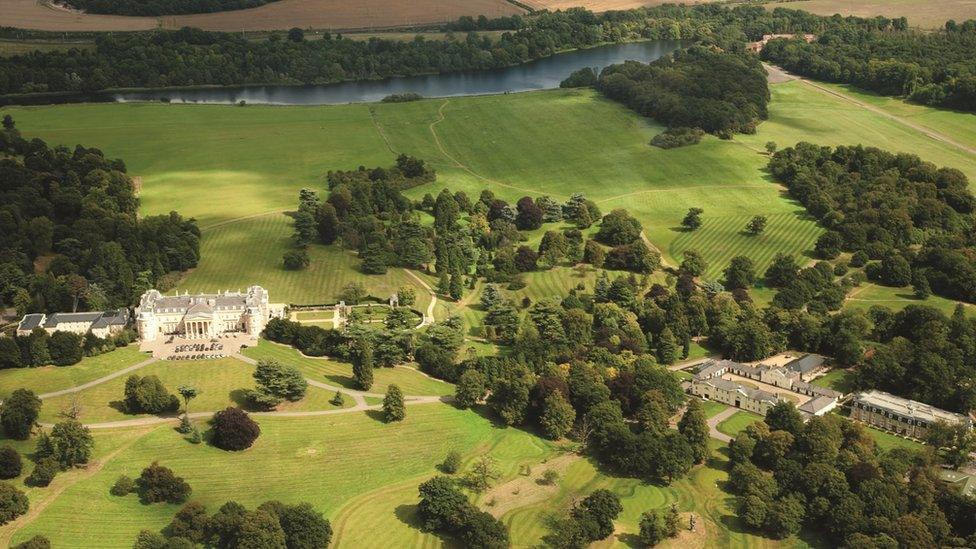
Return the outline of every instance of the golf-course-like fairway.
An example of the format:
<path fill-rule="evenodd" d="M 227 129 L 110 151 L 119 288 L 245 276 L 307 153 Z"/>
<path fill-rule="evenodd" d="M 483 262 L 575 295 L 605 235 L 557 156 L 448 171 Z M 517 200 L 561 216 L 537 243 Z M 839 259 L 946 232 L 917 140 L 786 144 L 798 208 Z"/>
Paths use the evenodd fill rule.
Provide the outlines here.
<path fill-rule="evenodd" d="M 840 88 L 825 91 L 803 81 L 773 85 L 769 117 L 756 134 L 723 141 L 709 136 L 696 146 L 663 151 L 646 144 L 662 128 L 589 90 L 562 90 L 493 96 L 427 100 L 412 103 L 312 107 L 212 106 L 148 104 L 74 105 L 9 109 L 24 134 L 71 146 L 77 143 L 100 147 L 110 156 L 124 158 L 132 175 L 140 177 L 142 208 L 147 215 L 175 210 L 198 219 L 204 234 L 201 263 L 179 287 L 192 291 L 234 288 L 254 282 L 266 286 L 275 301 L 310 303 L 329 301 L 350 279 L 364 280 L 374 294 L 384 296 L 399 286 L 414 286 L 424 308 L 427 293 L 400 270 L 392 269 L 387 275 L 362 277 L 354 270 L 358 260 L 347 252 L 314 245 L 311 266 L 302 272 L 284 271 L 280 257 L 289 245 L 290 219 L 282 213 L 296 206 L 298 190 L 308 186 L 326 194 L 325 173 L 330 170 L 392 164 L 396 154 L 406 153 L 426 159 L 438 169 L 438 182 L 410 190 L 414 198 L 447 187 L 474 195 L 487 187 L 506 199 L 547 194 L 561 200 L 578 191 L 597 201 L 603 211 L 624 207 L 640 218 L 651 240 L 674 263 L 686 249 L 699 249 L 711 265 L 706 276 L 717 279 L 730 258 L 741 253 L 752 258 L 761 272 L 778 251 L 803 256 L 821 231 L 764 171 L 766 141 L 775 141 L 781 148 L 804 139 L 824 144 L 872 144 L 891 150 L 916 153 L 938 164 L 957 167 L 976 181 L 976 155 L 934 140 L 917 129 L 844 98 L 852 98 L 925 123 L 965 144 L 975 140 L 967 123 L 974 116 L 892 103 Z M 691 234 L 676 229 L 688 207 L 704 208 L 704 226 Z M 761 237 L 745 235 L 744 226 L 753 215 L 767 215 L 770 225 Z"/>

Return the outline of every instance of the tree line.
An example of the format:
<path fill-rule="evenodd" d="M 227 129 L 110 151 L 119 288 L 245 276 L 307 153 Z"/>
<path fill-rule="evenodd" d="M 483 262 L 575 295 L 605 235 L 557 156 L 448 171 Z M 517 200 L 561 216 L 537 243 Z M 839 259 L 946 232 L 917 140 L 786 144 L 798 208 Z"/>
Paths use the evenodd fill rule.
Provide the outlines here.
<path fill-rule="evenodd" d="M 276 0 L 118 0 L 65 0 L 66 4 L 76 9 L 95 14 L 108 14 L 130 16 L 152 16 L 218 12 L 259 7 Z"/>
<path fill-rule="evenodd" d="M 9 115 L 4 117 L 0 140 L 0 149 L 5 157 L 0 160 L 0 306 L 14 306 L 19 313 L 110 309 L 128 306 L 146 289 L 166 285 L 167 279 L 196 265 L 199 259 L 199 228 L 194 220 L 184 218 L 177 213 L 139 218 L 136 191 L 122 161 L 107 159 L 99 149 L 76 146 L 73 151 L 64 146 L 50 147 L 40 139 L 27 140 L 21 137 Z"/>
<path fill-rule="evenodd" d="M 800 40 L 773 39 L 762 49 L 762 57 L 795 73 L 832 82 L 849 83 L 884 95 L 903 96 L 919 103 L 968 111 L 976 111 L 976 31 L 976 19 L 957 24 L 954 20 L 947 22 L 944 29 L 935 32 L 907 30 L 903 22 L 895 19 L 890 26 L 875 29 L 841 20 L 811 43 Z"/>
<path fill-rule="evenodd" d="M 109 88 L 260 84 L 310 84 L 505 67 L 544 57 L 562 50 L 637 39 L 695 40 L 733 50 L 770 32 L 818 32 L 837 23 L 832 19 L 780 8 L 768 12 L 756 6 L 667 6 L 597 14 L 578 8 L 553 13 L 543 12 L 519 18 L 520 24 L 505 19 L 485 21 L 483 27 L 519 27 L 503 33 L 496 39 L 473 31 L 441 40 L 398 41 L 373 38 L 367 41 L 350 40 L 327 33 L 319 40 L 305 40 L 302 32 L 290 32 L 286 40 L 274 33 L 263 41 L 250 41 L 234 33 L 218 33 L 186 28 L 177 31 L 101 34 L 95 37 L 95 49 L 39 52 L 0 58 L 0 94 L 48 92 L 90 92 Z M 851 24 L 872 25 L 872 20 L 856 20 Z"/>

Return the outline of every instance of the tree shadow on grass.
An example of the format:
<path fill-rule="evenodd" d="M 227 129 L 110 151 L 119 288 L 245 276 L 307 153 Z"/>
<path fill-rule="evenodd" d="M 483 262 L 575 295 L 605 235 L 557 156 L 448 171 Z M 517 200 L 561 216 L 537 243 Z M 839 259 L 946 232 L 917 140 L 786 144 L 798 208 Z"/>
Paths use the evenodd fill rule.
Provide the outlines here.
<path fill-rule="evenodd" d="M 341 374 L 325 374 L 324 377 L 327 381 L 331 383 L 346 389 L 358 390 L 355 381 L 352 377 Z"/>
<path fill-rule="evenodd" d="M 387 423 L 385 413 L 381 410 L 373 409 L 369 409 L 371 410 L 366 410 L 366 415 L 371 418 L 381 423 Z"/>
<path fill-rule="evenodd" d="M 618 535 L 617 536 L 617 540 L 628 547 L 635 549 L 644 549 L 646 546 L 638 535 L 631 533 L 623 533 Z"/>

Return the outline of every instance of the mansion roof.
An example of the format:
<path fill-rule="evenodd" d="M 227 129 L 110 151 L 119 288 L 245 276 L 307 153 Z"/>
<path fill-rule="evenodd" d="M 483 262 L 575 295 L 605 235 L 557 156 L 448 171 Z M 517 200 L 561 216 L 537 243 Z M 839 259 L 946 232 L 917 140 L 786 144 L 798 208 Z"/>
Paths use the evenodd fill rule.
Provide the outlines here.
<path fill-rule="evenodd" d="M 251 308 L 260 308 L 268 304 L 268 292 L 259 286 L 251 286 L 244 292 L 239 291 L 235 292 L 226 291 L 214 294 L 189 294 L 165 296 L 156 290 L 150 290 L 143 294 L 140 300 L 139 311 L 160 314 L 176 314 L 185 315 L 191 318 L 211 318 L 214 312 L 225 311 L 243 312 Z"/>

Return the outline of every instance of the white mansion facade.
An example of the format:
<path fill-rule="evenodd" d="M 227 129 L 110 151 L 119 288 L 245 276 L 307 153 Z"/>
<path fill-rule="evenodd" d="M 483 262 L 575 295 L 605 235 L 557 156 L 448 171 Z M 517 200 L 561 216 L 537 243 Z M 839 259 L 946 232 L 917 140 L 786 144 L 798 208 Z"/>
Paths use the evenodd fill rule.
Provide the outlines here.
<path fill-rule="evenodd" d="M 153 288 L 142 295 L 134 316 L 137 330 L 141 341 L 145 342 L 166 336 L 174 336 L 190 339 L 209 339 L 226 334 L 246 335 L 256 339 L 263 330 L 269 318 L 284 318 L 285 304 L 270 303 L 268 291 L 259 286 L 251 286 L 244 292 L 222 292 L 214 294 L 179 295 L 165 296 Z"/>

